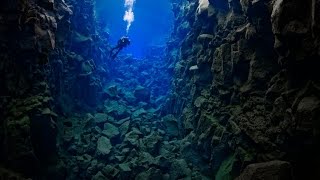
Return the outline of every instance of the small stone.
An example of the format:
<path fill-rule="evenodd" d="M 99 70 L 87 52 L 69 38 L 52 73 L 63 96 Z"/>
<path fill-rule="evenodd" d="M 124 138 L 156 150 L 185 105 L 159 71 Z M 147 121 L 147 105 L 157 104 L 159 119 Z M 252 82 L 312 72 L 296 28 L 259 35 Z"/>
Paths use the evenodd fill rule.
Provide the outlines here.
<path fill-rule="evenodd" d="M 163 176 L 160 170 L 153 167 L 144 172 L 139 173 L 136 177 L 135 180 L 144 180 L 149 179 L 156 180 L 160 180 L 164 179 L 161 177 Z"/>
<path fill-rule="evenodd" d="M 100 170 L 96 175 L 93 176 L 92 180 L 103 180 L 107 179 L 101 172 Z"/>
<path fill-rule="evenodd" d="M 125 158 L 125 156 L 115 156 L 116 159 L 120 162 L 122 162 Z"/>
<path fill-rule="evenodd" d="M 197 70 L 199 69 L 197 65 L 193 65 L 195 66 L 191 66 L 189 69 L 190 71 Z"/>
<path fill-rule="evenodd" d="M 121 125 L 125 122 L 130 120 L 130 117 L 125 117 L 127 118 L 124 118 L 120 120 L 115 122 L 116 125 Z"/>
<path fill-rule="evenodd" d="M 209 40 L 209 41 L 213 39 L 215 37 L 213 35 L 209 34 L 202 34 L 198 36 L 198 41 L 200 41 Z"/>
<path fill-rule="evenodd" d="M 102 170 L 103 174 L 107 175 L 112 173 L 114 169 L 114 167 L 110 165 L 105 166 Z"/>
<path fill-rule="evenodd" d="M 116 177 L 119 172 L 119 170 L 114 167 L 110 165 L 105 166 L 102 170 L 102 172 L 105 176 L 113 178 Z"/>
<path fill-rule="evenodd" d="M 145 109 L 141 108 L 137 110 L 132 113 L 132 119 L 135 119 L 140 117 L 141 115 L 146 114 L 147 114 L 147 111 Z"/>
<path fill-rule="evenodd" d="M 124 122 L 119 128 L 119 131 L 121 135 L 122 136 L 126 134 L 128 132 L 130 124 L 130 121 L 128 121 Z"/>
<path fill-rule="evenodd" d="M 43 108 L 42 114 L 45 115 L 50 115 L 54 117 L 58 117 L 58 115 L 50 109 L 49 108 L 45 108 L 44 110 Z"/>
<path fill-rule="evenodd" d="M 200 108 L 204 103 L 205 101 L 206 103 L 206 98 L 202 96 L 198 96 L 200 97 L 197 97 L 194 103 L 194 106 L 198 108 Z"/>
<path fill-rule="evenodd" d="M 76 154 L 78 150 L 76 146 L 75 145 L 73 145 L 71 146 L 66 150 L 71 154 Z"/>
<path fill-rule="evenodd" d="M 156 130 L 158 131 L 160 135 L 165 135 L 167 133 L 163 130 L 159 129 Z"/>
<path fill-rule="evenodd" d="M 170 175 L 167 173 L 163 175 L 162 178 L 164 180 L 169 180 L 170 179 Z"/>
<path fill-rule="evenodd" d="M 96 126 L 95 125 L 95 119 L 93 115 L 89 113 L 86 114 L 85 124 L 85 128 L 88 128 Z"/>
<path fill-rule="evenodd" d="M 130 172 L 131 170 L 131 168 L 130 168 L 128 163 L 122 163 L 120 164 L 119 165 L 120 171 L 126 172 Z"/>
<path fill-rule="evenodd" d="M 100 127 L 96 126 L 95 125 L 94 131 L 100 134 L 102 131 Z"/>
<path fill-rule="evenodd" d="M 122 148 L 121 154 L 126 154 L 130 152 L 130 148 L 124 148 L 123 150 Z"/>

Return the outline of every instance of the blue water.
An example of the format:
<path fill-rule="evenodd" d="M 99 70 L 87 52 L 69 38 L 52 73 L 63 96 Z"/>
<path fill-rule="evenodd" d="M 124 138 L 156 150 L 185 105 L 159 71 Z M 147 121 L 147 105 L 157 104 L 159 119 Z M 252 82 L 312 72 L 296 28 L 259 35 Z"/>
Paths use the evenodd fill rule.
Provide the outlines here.
<path fill-rule="evenodd" d="M 133 11 L 135 16 L 135 20 L 132 24 L 128 34 L 131 40 L 131 45 L 125 49 L 122 53 L 127 53 L 132 55 L 137 58 L 141 58 L 145 56 L 145 52 L 148 47 L 153 46 L 160 46 L 165 44 L 169 37 L 173 26 L 173 15 L 170 4 L 169 0 L 154 1 L 148 0 L 136 0 Z M 124 12 L 125 14 L 124 0 L 96 0 L 96 14 L 97 20 L 105 25 L 104 31 L 108 32 L 110 35 L 110 40 L 111 44 L 116 44 L 119 38 L 126 34 L 126 29 L 127 23 L 123 20 Z"/>

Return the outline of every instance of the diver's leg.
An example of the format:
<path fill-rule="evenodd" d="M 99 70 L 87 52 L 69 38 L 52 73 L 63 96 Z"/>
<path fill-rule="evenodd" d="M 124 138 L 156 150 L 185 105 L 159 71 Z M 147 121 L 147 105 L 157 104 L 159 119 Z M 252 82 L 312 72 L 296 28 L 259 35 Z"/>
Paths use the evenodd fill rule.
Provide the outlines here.
<path fill-rule="evenodd" d="M 110 57 L 117 56 L 115 55 L 119 53 L 117 51 L 114 55 L 113 52 L 114 50 L 118 49 L 119 52 L 122 48 L 119 44 L 118 45 L 112 48 L 110 52 Z M 119 49 L 120 49 L 120 50 L 119 51 Z"/>
<path fill-rule="evenodd" d="M 119 49 L 117 52 L 112 55 L 112 59 L 115 59 L 116 57 L 119 52 Z"/>
<path fill-rule="evenodd" d="M 109 56 L 112 57 L 113 55 L 113 51 L 117 48 L 115 47 L 111 49 L 110 52 Z"/>
<path fill-rule="evenodd" d="M 113 54 L 112 59 L 115 59 L 118 54 L 122 48 L 118 48 L 118 49 L 114 55 Z"/>

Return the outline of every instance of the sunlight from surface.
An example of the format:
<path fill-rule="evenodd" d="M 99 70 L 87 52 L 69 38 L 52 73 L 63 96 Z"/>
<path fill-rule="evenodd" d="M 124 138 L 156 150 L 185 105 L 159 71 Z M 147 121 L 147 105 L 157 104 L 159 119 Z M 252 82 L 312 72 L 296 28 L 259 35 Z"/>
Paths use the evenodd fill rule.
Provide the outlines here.
<path fill-rule="evenodd" d="M 135 57 L 139 58 L 144 57 L 150 47 L 155 46 L 164 46 L 168 40 L 172 31 L 173 25 L 173 14 L 171 5 L 169 0 L 162 0 L 155 3 L 154 1 L 146 0 L 132 0 L 114 1 L 96 0 L 95 13 L 98 21 L 105 25 L 104 30 L 110 35 L 109 40 L 111 44 L 116 44 L 119 39 L 123 36 L 128 36 L 131 41 L 131 45 L 122 50 L 120 54 L 131 54 Z"/>

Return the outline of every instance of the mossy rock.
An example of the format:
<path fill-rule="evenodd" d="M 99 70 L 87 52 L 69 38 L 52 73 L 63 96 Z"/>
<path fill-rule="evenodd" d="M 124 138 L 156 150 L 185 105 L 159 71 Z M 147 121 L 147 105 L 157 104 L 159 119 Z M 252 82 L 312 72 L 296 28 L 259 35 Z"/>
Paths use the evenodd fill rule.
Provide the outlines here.
<path fill-rule="evenodd" d="M 235 177 L 233 170 L 234 170 L 233 168 L 236 161 L 236 156 L 237 155 L 233 154 L 229 156 L 222 162 L 218 171 L 216 174 L 215 179 L 218 180 L 233 180 Z"/>

